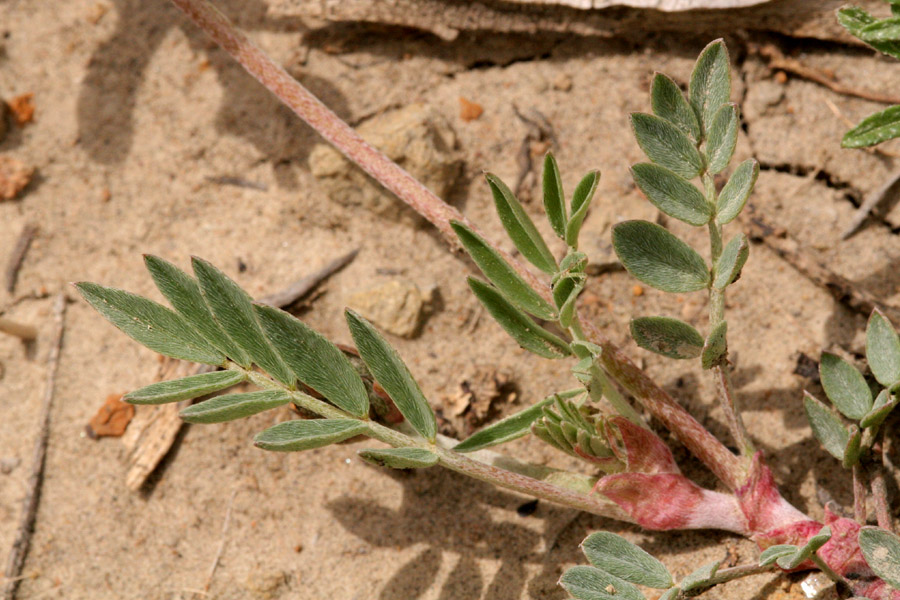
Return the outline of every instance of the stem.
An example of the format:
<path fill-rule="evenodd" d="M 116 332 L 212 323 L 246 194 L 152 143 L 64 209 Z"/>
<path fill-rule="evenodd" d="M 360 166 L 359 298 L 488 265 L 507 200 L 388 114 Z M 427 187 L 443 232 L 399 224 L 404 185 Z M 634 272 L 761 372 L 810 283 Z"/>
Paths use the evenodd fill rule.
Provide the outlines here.
<path fill-rule="evenodd" d="M 185 13 L 277 97 L 342 153 L 438 228 L 455 248 L 457 243 L 449 222 L 457 219 L 482 235 L 460 212 L 446 204 L 405 171 L 367 143 L 353 130 L 256 46 L 207 0 L 171 0 Z M 699 459 L 732 490 L 742 486 L 746 477 L 746 470 L 736 457 L 668 394 L 630 361 L 609 339 L 593 326 L 582 322 L 587 338 L 605 349 L 600 359 L 604 370 L 623 385 L 651 414 L 657 418 Z M 493 248 L 540 294 L 550 302 L 550 289 L 520 263 L 492 244 Z"/>
<path fill-rule="evenodd" d="M 854 501 L 853 503 L 854 515 L 854 519 L 861 525 L 865 525 L 867 513 L 866 498 L 867 491 L 866 484 L 866 475 L 862 466 L 858 462 L 852 466 L 852 481 Z"/>
<path fill-rule="evenodd" d="M 877 521 L 880 528 L 890 532 L 894 532 L 893 520 L 891 514 L 890 505 L 885 478 L 885 469 L 889 462 L 888 454 L 890 442 L 885 429 L 882 433 L 880 453 L 880 462 L 874 466 L 871 479 L 871 486 Z"/>
<path fill-rule="evenodd" d="M 727 349 L 726 354 L 712 369 L 718 391 L 719 398 L 729 429 L 736 444 L 745 460 L 753 456 L 755 449 L 747 434 L 735 396 L 728 367 L 727 354 Z M 717 289 L 714 285 L 709 287 L 710 332 L 714 331 L 724 320 L 725 298 L 725 289 Z M 711 261 L 714 266 L 713 271 L 715 277 L 715 266 L 720 258 L 723 249 L 722 238 L 722 226 L 714 219 L 708 223 L 710 241 Z M 707 172 L 702 177 L 707 200 L 714 207 L 716 203 L 716 194 L 713 179 Z"/>
<path fill-rule="evenodd" d="M 485 453 L 491 462 L 481 462 L 424 439 L 410 436 L 372 421 L 365 421 L 368 428 L 367 435 L 396 448 L 418 448 L 430 451 L 438 456 L 442 466 L 473 478 L 510 490 L 595 514 L 627 522 L 634 522 L 631 517 L 610 500 L 587 493 L 596 480 L 581 475 L 520 462 L 495 453 Z M 254 384 L 263 389 L 276 389 L 288 392 L 295 404 L 322 417 L 332 419 L 359 419 L 330 404 L 299 391 L 291 390 L 258 372 L 249 370 L 230 362 L 227 368 L 244 373 Z M 575 489 L 558 485 L 552 481 L 572 485 Z"/>
<path fill-rule="evenodd" d="M 827 576 L 834 581 L 845 586 L 848 589 L 853 589 L 852 583 L 844 577 L 835 572 L 834 570 L 825 563 L 823 559 L 816 554 L 812 554 L 809 559 Z"/>
<path fill-rule="evenodd" d="M 776 570 L 778 565 L 772 564 L 763 566 L 753 563 L 749 564 L 741 565 L 716 571 L 715 576 L 708 580 L 709 584 L 701 589 L 699 593 L 705 592 L 714 586 L 740 578 Z M 691 595 L 696 595 L 692 590 Z"/>

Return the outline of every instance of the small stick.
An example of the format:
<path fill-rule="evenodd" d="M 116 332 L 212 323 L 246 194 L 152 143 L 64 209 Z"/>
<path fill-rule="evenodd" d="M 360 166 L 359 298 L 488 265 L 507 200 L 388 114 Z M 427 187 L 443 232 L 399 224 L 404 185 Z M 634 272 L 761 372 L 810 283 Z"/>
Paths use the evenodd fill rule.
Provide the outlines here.
<path fill-rule="evenodd" d="M 23 228 L 8 261 L 5 278 L 7 292 L 13 293 L 21 266 L 32 241 L 38 231 L 37 226 L 32 224 L 26 224 Z"/>
<path fill-rule="evenodd" d="M 866 475 L 859 463 L 852 466 L 852 482 L 854 501 L 853 505 L 854 511 L 854 519 L 861 525 L 865 525 L 867 514 L 866 497 L 867 493 L 866 480 Z"/>
<path fill-rule="evenodd" d="M 845 240 L 857 232 L 863 223 L 872 212 L 890 193 L 900 182 L 900 170 L 897 170 L 877 189 L 870 193 L 865 199 L 853 216 L 850 222 L 841 235 L 841 239 Z"/>
<path fill-rule="evenodd" d="M 207 176 L 206 180 L 212 183 L 220 185 L 228 185 L 266 192 L 268 189 L 266 185 L 261 183 L 248 180 L 234 176 L 226 176 Z"/>
<path fill-rule="evenodd" d="M 875 308 L 881 309 L 893 322 L 900 322 L 900 308 L 886 304 L 876 299 L 874 295 L 858 286 L 853 282 L 833 272 L 822 264 L 796 241 L 780 231 L 776 236 L 776 228 L 754 215 L 745 221 L 750 227 L 750 237 L 760 240 L 811 281 L 830 293 L 835 299 L 853 311 L 868 317 Z"/>
<path fill-rule="evenodd" d="M 333 260 L 315 272 L 302 278 L 287 288 L 279 292 L 266 296 L 257 302 L 280 308 L 286 309 L 308 294 L 325 280 L 354 260 L 360 250 L 357 248 L 346 254 Z"/>
<path fill-rule="evenodd" d="M 33 340 L 37 337 L 37 330 L 36 326 L 16 322 L 8 318 L 0 316 L 0 332 L 6 333 L 20 338 L 22 341 L 27 342 Z"/>
<path fill-rule="evenodd" d="M 877 521 L 879 527 L 890 532 L 894 531 L 884 474 L 884 468 L 879 465 L 873 469 L 871 480 L 871 485 Z"/>
<path fill-rule="evenodd" d="M 220 541 L 219 545 L 208 575 L 204 588 L 204 592 L 208 592 L 210 588 L 214 574 L 218 566 L 226 544 L 226 535 L 229 527 L 235 498 L 238 490 L 234 489 L 231 495 L 223 524 Z"/>
<path fill-rule="evenodd" d="M 795 59 L 784 56 L 774 45 L 767 44 L 759 48 L 759 54 L 768 60 L 768 64 L 771 69 L 785 71 L 819 84 L 839 94 L 856 97 L 876 102 L 888 104 L 900 104 L 900 96 L 889 94 L 883 94 L 873 91 L 841 84 L 822 71 L 808 66 Z"/>
<path fill-rule="evenodd" d="M 47 361 L 47 375 L 41 412 L 39 433 L 35 443 L 32 468 L 28 483 L 28 489 L 23 504 L 23 513 L 9 557 L 4 576 L 7 581 L 2 596 L 3 600 L 13 600 L 20 581 L 20 576 L 29 547 L 34 526 L 39 502 L 47 449 L 51 411 L 65 322 L 66 296 L 60 292 L 54 303 L 54 312 L 55 330 Z"/>

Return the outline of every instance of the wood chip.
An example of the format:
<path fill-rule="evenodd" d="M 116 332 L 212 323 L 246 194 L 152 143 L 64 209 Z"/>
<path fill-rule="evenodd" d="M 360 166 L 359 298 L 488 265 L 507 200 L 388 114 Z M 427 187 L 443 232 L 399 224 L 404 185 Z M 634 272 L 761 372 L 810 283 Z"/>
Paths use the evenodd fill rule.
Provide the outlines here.
<path fill-rule="evenodd" d="M 471 101 L 461 96 L 459 97 L 460 111 L 460 118 L 465 122 L 469 122 L 478 119 L 483 114 L 484 110 L 480 104 Z"/>
<path fill-rule="evenodd" d="M 15 123 L 21 127 L 34 121 L 35 107 L 33 103 L 33 93 L 27 93 L 15 97 L 9 100 L 7 104 L 13 116 Z"/>
<path fill-rule="evenodd" d="M 0 201 L 15 199 L 21 191 L 30 183 L 34 170 L 15 158 L 7 156 L 0 156 Z"/>
<path fill-rule="evenodd" d="M 135 413 L 135 406 L 121 401 L 122 394 L 110 394 L 106 399 L 103 405 L 91 419 L 86 428 L 87 435 L 93 439 L 101 437 L 119 437 L 124 434 Z"/>

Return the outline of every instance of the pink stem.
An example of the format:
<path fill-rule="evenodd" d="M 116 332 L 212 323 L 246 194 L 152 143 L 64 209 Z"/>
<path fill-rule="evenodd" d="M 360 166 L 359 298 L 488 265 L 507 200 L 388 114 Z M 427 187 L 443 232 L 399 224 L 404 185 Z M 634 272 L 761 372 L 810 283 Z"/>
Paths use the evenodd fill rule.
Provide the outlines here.
<path fill-rule="evenodd" d="M 441 200 L 413 177 L 360 137 L 357 133 L 260 49 L 207 0 L 171 0 L 251 74 L 300 117 L 347 157 L 438 228 L 453 245 L 458 245 L 449 223 L 454 220 L 460 221 L 479 231 L 461 213 Z M 590 323 L 582 323 L 588 337 L 603 348 L 602 363 L 611 376 L 618 380 L 694 454 L 732 490 L 739 488 L 746 476 L 745 469 L 740 460 L 632 362 L 604 335 Z M 518 262 L 496 246 L 492 245 L 536 291 L 549 300 L 550 289 Z"/>
<path fill-rule="evenodd" d="M 861 465 L 858 463 L 852 467 L 852 478 L 854 501 L 853 505 L 854 511 L 854 518 L 860 525 L 865 525 L 867 513 L 866 498 L 867 493 L 866 480 L 866 475 Z"/>

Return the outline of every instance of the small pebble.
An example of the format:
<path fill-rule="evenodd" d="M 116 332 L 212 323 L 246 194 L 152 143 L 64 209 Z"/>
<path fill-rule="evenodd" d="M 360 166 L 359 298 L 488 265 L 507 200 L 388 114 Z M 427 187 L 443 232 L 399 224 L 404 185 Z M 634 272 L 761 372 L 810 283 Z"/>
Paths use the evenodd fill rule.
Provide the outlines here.
<path fill-rule="evenodd" d="M 643 295 L 644 293 L 644 289 L 642 286 L 638 285 L 634 285 L 632 288 L 632 295 L 635 297 L 639 297 Z"/>
<path fill-rule="evenodd" d="M 9 457 L 3 457 L 0 461 L 0 473 L 6 475 L 11 473 L 14 469 L 18 467 L 21 462 L 21 458 L 11 456 Z"/>

